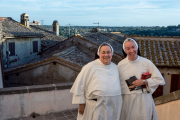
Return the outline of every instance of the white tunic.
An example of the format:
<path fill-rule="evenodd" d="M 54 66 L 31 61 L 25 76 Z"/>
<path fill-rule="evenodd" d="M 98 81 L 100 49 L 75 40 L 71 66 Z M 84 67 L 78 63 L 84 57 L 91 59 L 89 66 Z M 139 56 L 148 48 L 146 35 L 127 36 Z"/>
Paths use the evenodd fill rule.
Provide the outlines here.
<path fill-rule="evenodd" d="M 83 116 L 82 115 L 78 113 L 78 115 L 77 120 L 120 120 L 120 116 L 122 104 L 121 90 L 119 76 L 118 70 L 117 66 L 113 63 L 111 61 L 110 65 L 105 65 L 98 59 L 97 59 L 93 61 L 84 66 L 79 74 L 76 79 L 70 91 L 71 92 L 73 93 L 73 98 L 72 103 L 75 104 L 86 104 L 85 110 Z M 91 100 L 93 99 L 97 99 L 97 101 Z"/>
<path fill-rule="evenodd" d="M 151 94 L 156 90 L 159 85 L 163 85 L 166 83 L 165 82 L 161 74 L 154 64 L 149 60 L 145 58 L 138 56 L 138 58 L 134 61 L 129 61 L 127 57 L 121 61 L 120 61 L 118 65 L 120 80 L 122 91 L 123 104 L 121 116 L 121 120 L 158 120 L 158 117 L 154 102 Z M 137 79 L 141 79 L 142 74 L 148 72 L 151 74 L 151 78 L 147 79 L 148 82 L 147 89 L 143 89 L 144 92 L 142 92 L 142 90 L 138 90 L 130 91 L 125 81 L 126 80 L 133 76 L 136 76 Z M 146 92 L 149 91 L 150 93 Z"/>

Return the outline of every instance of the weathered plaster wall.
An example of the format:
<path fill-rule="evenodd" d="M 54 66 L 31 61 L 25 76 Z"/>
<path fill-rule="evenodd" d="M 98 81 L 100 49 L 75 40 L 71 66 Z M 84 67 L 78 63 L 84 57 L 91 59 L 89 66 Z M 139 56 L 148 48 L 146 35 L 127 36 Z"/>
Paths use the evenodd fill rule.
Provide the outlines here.
<path fill-rule="evenodd" d="M 74 109 L 78 107 L 77 105 L 72 105 L 72 95 L 70 92 L 70 87 L 73 85 L 68 85 L 70 86 L 66 88 L 65 89 L 66 85 L 60 85 L 54 88 L 54 90 L 50 88 L 54 87 L 52 85 L 47 85 L 49 86 L 34 86 L 30 88 L 25 91 L 25 88 L 22 87 L 12 88 L 12 90 L 7 90 L 7 88 L 3 89 L 0 89 L 0 94 L 1 92 L 0 99 L 0 118 L 1 120 L 17 118 L 22 117 L 27 117 L 31 115 L 34 112 L 41 115 L 44 115 L 49 113 L 63 111 L 69 109 Z M 16 91 L 19 90 L 19 92 L 13 93 L 13 91 Z M 39 88 L 39 92 L 34 90 L 38 90 Z M 36 92 L 31 92 L 34 91 Z"/>
<path fill-rule="evenodd" d="M 180 100 L 175 100 L 177 101 L 174 101 L 160 105 L 157 105 L 156 107 L 158 114 L 159 120 L 179 120 L 180 118 L 180 113 L 179 115 L 180 109 Z"/>
<path fill-rule="evenodd" d="M 166 83 L 163 87 L 163 95 L 169 94 L 170 93 L 171 83 L 171 74 L 180 74 L 180 68 L 172 68 L 158 67 L 159 71 L 162 73 L 164 73 L 164 78 Z M 167 74 L 170 73 L 169 75 Z"/>
<path fill-rule="evenodd" d="M 51 63 L 43 64 L 42 64 L 38 66 L 31 69 L 25 69 L 13 72 L 14 73 L 5 73 L 5 87 L 11 87 L 22 86 L 39 85 L 50 84 L 61 83 L 74 82 L 79 72 L 56 62 L 49 62 Z"/>
<path fill-rule="evenodd" d="M 38 51 L 42 50 L 41 49 L 41 42 L 40 38 L 15 38 L 11 39 L 4 39 L 3 42 L 2 46 L 3 48 L 3 54 L 2 54 L 4 66 L 7 58 L 6 53 L 6 51 L 9 51 L 9 43 L 11 42 L 15 42 L 15 56 L 11 56 L 9 57 L 10 61 L 14 60 L 14 59 L 18 58 L 18 61 L 14 62 L 10 62 L 12 63 L 9 65 L 14 66 L 20 64 L 22 64 L 28 62 L 28 61 L 40 58 L 41 57 L 37 55 L 37 51 L 36 53 L 33 53 L 33 41 L 38 41 Z"/>
<path fill-rule="evenodd" d="M 156 98 L 154 100 L 158 114 L 159 120 L 179 120 L 180 116 L 179 112 L 180 110 L 180 90 L 173 92 L 169 94 Z"/>

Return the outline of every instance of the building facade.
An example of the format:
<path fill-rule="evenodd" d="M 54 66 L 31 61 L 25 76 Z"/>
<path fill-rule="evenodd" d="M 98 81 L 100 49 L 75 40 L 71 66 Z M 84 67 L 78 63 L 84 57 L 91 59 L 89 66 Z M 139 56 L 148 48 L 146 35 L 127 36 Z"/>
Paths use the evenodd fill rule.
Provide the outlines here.
<path fill-rule="evenodd" d="M 42 34 L 38 33 L 35 31 L 34 31 L 28 27 L 21 24 L 15 21 L 11 18 L 4 18 L 4 22 L 2 24 L 2 48 L 1 46 L 2 54 L 2 59 L 4 68 L 10 67 L 25 63 L 32 60 L 41 58 L 37 54 L 41 49 L 41 38 Z"/>

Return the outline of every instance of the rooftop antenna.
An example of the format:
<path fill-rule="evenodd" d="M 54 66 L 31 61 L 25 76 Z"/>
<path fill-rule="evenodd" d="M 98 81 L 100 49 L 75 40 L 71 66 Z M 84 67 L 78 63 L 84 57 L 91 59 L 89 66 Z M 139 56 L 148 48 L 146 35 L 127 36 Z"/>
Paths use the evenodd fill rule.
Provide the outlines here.
<path fill-rule="evenodd" d="M 92 23 L 94 24 L 98 24 L 98 33 L 99 31 L 99 22 L 97 23 Z M 99 39 L 99 33 L 98 35 L 97 42 Z"/>
<path fill-rule="evenodd" d="M 97 23 L 92 23 L 94 24 L 98 24 L 98 31 L 99 29 L 99 22 Z"/>
<path fill-rule="evenodd" d="M 69 24 L 69 39 L 70 37 L 70 22 Z"/>
<path fill-rule="evenodd" d="M 42 28 L 43 26 L 43 21 L 45 20 L 41 20 L 42 24 Z"/>

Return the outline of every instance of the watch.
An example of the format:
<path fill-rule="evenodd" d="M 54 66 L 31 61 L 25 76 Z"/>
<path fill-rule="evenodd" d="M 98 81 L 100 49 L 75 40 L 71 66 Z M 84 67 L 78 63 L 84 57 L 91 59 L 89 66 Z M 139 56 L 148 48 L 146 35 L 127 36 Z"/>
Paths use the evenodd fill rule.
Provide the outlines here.
<path fill-rule="evenodd" d="M 147 85 L 145 84 L 146 82 L 144 79 L 143 81 L 143 85 Z"/>

